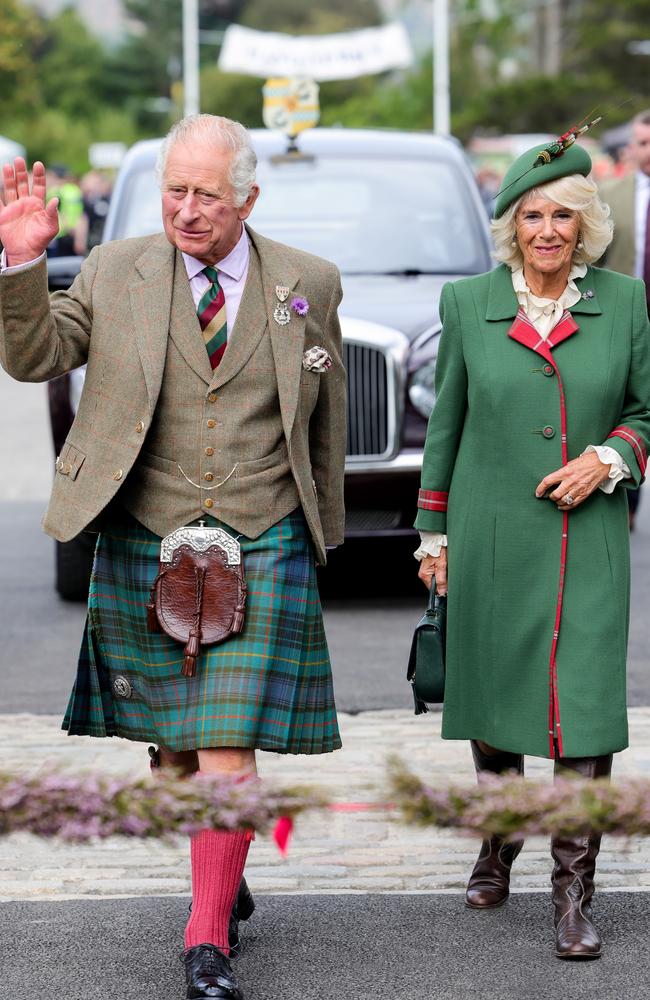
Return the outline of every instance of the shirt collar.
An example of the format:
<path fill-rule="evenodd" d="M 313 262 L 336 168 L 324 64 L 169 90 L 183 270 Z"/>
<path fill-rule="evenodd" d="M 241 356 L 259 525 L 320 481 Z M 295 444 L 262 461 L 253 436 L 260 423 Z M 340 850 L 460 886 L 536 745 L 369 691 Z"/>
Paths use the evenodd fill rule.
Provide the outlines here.
<path fill-rule="evenodd" d="M 513 287 L 519 298 L 520 293 L 527 296 L 536 304 L 550 304 L 556 300 L 535 296 L 530 290 L 525 279 L 523 268 L 519 267 L 512 270 L 512 279 Z M 567 287 L 557 301 L 561 301 L 567 298 L 575 298 L 575 302 L 580 297 L 580 293 L 575 283 L 576 280 L 584 277 L 587 272 L 587 265 L 583 263 L 575 263 L 572 266 L 568 276 Z"/>
<path fill-rule="evenodd" d="M 650 176 L 649 176 L 640 170 L 636 172 L 636 181 L 637 189 L 646 191 L 650 190 Z"/>
<path fill-rule="evenodd" d="M 247 268 L 249 259 L 249 244 L 248 235 L 243 224 L 239 240 L 227 256 L 213 265 L 219 271 L 235 281 L 241 280 Z M 205 264 L 192 256 L 183 252 L 182 254 L 189 280 L 191 280 L 204 270 Z"/>

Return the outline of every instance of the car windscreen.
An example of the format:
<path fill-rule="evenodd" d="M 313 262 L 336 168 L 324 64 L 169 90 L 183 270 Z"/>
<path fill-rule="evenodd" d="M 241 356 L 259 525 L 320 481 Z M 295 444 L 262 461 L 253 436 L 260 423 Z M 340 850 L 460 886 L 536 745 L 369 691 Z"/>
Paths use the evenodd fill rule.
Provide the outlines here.
<path fill-rule="evenodd" d="M 256 232 L 334 261 L 343 273 L 385 274 L 390 272 L 433 273 L 474 273 L 486 269 L 486 245 L 465 175 L 454 164 L 433 160 L 325 158 L 258 163 L 258 177 L 261 193 L 249 221 Z M 114 237 L 121 238 L 161 231 L 160 196 L 152 171 L 133 172 L 123 198 L 122 211 Z"/>

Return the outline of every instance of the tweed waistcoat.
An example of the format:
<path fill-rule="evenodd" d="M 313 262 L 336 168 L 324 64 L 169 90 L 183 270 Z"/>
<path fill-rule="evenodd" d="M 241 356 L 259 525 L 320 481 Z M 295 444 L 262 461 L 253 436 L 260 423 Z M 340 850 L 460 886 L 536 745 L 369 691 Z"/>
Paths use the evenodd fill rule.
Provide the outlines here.
<path fill-rule="evenodd" d="M 142 449 L 120 493 L 121 504 L 148 529 L 162 536 L 208 512 L 253 539 L 301 504 L 291 469 L 281 416 L 276 373 L 266 318 L 259 306 L 263 296 L 260 262 L 252 246 L 249 273 L 238 313 L 222 362 L 212 375 L 182 258 L 176 254 L 169 334 L 163 378 L 152 422 Z"/>

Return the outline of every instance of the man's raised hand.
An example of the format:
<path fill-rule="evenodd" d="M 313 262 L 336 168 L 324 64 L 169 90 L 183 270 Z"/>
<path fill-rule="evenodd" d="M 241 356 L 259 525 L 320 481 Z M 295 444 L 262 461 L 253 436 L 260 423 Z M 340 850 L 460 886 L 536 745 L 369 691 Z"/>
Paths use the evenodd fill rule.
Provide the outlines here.
<path fill-rule="evenodd" d="M 13 266 L 29 262 L 40 256 L 59 231 L 58 210 L 58 199 L 53 198 L 46 204 L 45 167 L 40 161 L 34 162 L 31 193 L 29 187 L 29 177 L 25 160 L 18 156 L 13 164 L 6 164 L 3 168 L 3 196 L 0 200 L 0 242 L 4 246 L 7 266 Z"/>

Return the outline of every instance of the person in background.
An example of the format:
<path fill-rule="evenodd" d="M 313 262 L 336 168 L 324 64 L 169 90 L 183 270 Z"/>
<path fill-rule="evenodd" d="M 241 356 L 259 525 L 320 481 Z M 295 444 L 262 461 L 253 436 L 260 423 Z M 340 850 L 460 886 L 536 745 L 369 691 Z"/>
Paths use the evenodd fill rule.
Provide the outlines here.
<path fill-rule="evenodd" d="M 59 228 L 57 233 L 47 248 L 47 255 L 60 257 L 74 255 L 78 228 L 83 225 L 83 202 L 81 190 L 74 177 L 64 165 L 52 165 L 46 174 L 47 197 L 58 198 Z"/>
<path fill-rule="evenodd" d="M 610 207 L 614 226 L 613 239 L 603 258 L 603 265 L 621 273 L 642 279 L 645 283 L 647 304 L 650 313 L 650 108 L 636 115 L 631 124 L 631 139 L 625 151 L 625 159 L 630 171 L 626 175 L 602 184 L 602 197 Z M 633 530 L 640 497 L 640 490 L 629 493 L 630 529 Z"/>
<path fill-rule="evenodd" d="M 80 187 L 83 203 L 83 212 L 79 224 L 75 229 L 74 244 L 74 253 L 84 255 L 101 242 L 105 220 L 108 212 L 112 190 L 112 181 L 108 175 L 98 170 L 92 170 L 83 175 L 80 181 Z"/>
<path fill-rule="evenodd" d="M 627 747 L 626 660 L 629 607 L 628 486 L 638 486 L 645 476 L 650 425 L 650 331 L 643 282 L 594 266 L 612 239 L 608 208 L 598 198 L 588 154 L 576 143 L 554 158 L 544 145 L 529 150 L 509 168 L 497 198 L 492 228 L 498 265 L 492 272 L 445 285 L 440 302 L 443 327 L 436 372 L 436 403 L 428 425 L 416 524 L 422 535 L 419 576 L 428 585 L 448 594 L 446 678 L 442 738 L 470 740 L 478 778 L 511 770 L 523 774 L 525 753 L 554 759 L 556 774 L 576 773 L 586 779 L 609 777 L 614 753 Z M 592 921 L 591 908 L 600 835 L 590 832 L 583 836 L 554 835 L 551 841 L 556 956 L 563 959 L 598 958 L 602 940 Z M 494 837 L 484 842 L 466 891 L 467 906 L 481 911 L 502 905 L 508 897 L 511 866 L 523 844 Z"/>

